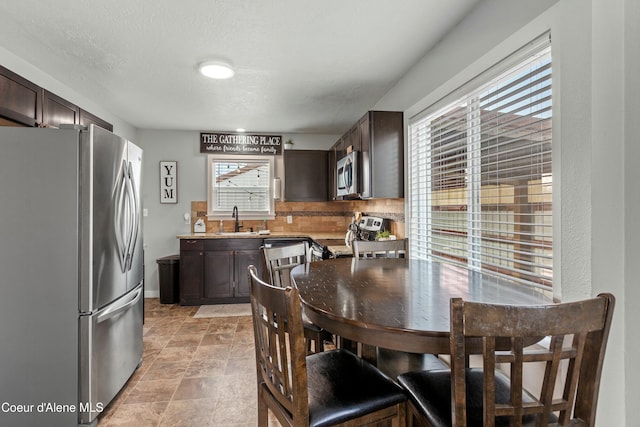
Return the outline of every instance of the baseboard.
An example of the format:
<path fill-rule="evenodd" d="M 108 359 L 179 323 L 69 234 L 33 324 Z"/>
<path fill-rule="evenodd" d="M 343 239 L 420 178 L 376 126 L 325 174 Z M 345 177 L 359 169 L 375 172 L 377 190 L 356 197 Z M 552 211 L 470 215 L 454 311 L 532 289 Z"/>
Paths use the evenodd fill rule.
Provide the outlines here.
<path fill-rule="evenodd" d="M 145 290 L 144 293 L 144 298 L 159 298 L 159 290 Z"/>

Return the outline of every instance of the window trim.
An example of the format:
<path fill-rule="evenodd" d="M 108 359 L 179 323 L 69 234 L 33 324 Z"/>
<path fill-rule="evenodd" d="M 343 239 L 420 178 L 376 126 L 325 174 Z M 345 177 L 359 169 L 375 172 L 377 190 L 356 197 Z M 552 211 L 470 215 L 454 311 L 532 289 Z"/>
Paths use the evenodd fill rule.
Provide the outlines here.
<path fill-rule="evenodd" d="M 426 223 L 417 225 L 411 216 L 415 213 L 416 204 L 421 202 L 430 205 L 431 192 L 427 192 L 425 200 L 412 198 L 412 192 L 416 191 L 415 185 L 424 185 L 423 176 L 418 177 L 417 182 L 416 160 L 412 157 L 415 149 L 414 140 L 417 130 L 416 125 L 420 124 L 423 120 L 439 112 L 444 110 L 463 99 L 468 99 L 478 93 L 479 89 L 520 63 L 550 47 L 550 33 L 546 32 L 515 52 L 456 88 L 440 98 L 408 119 L 407 144 L 407 183 L 408 195 L 406 203 L 407 213 L 407 219 L 406 223 L 407 231 L 414 248 L 410 251 L 412 255 L 425 256 L 424 252 L 416 249 L 415 245 L 421 248 L 425 245 L 426 256 L 430 258 L 428 246 L 431 224 L 431 214 L 427 214 Z M 420 161 L 419 170 L 430 175 L 431 163 L 428 152 Z M 493 271 L 482 269 L 479 264 L 469 262 L 465 265 L 471 270 L 483 271 L 489 274 L 497 274 Z M 554 280 L 551 278 L 551 286 L 540 285 L 533 282 L 525 284 L 549 291 L 553 289 Z M 470 235 L 476 230 L 472 227 L 469 231 L 469 238 L 474 237 Z M 552 218 L 555 212 L 552 208 L 550 214 Z M 425 161 L 428 165 L 422 165 Z"/>
<path fill-rule="evenodd" d="M 264 163 L 268 165 L 269 170 L 268 183 L 269 212 L 240 210 L 239 215 L 241 219 L 254 220 L 273 220 L 275 216 L 274 181 L 275 173 L 275 161 L 274 156 L 237 156 L 208 154 L 207 159 L 207 219 L 212 220 L 226 220 L 230 218 L 232 213 L 231 210 L 213 210 L 213 188 L 212 184 L 213 170 L 213 166 L 215 162 L 233 162 L 244 163 L 249 162 Z"/>

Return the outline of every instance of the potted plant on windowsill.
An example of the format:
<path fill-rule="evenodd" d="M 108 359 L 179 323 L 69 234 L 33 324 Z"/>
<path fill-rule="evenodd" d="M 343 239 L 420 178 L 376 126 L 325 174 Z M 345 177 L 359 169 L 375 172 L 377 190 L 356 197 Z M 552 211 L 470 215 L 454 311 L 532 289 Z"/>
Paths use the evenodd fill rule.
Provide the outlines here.
<path fill-rule="evenodd" d="M 292 140 L 293 139 L 288 139 L 284 144 L 284 149 L 291 150 L 289 149 L 293 149 L 294 143 Z"/>

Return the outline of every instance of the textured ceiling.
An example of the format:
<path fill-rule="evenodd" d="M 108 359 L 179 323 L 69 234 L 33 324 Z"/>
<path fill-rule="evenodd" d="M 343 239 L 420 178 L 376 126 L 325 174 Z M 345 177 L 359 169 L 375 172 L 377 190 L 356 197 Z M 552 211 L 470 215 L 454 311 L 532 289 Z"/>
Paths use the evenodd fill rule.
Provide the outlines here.
<path fill-rule="evenodd" d="M 341 134 L 368 110 L 453 26 L 469 12 L 477 0 L 165 0 L 1 0 L 0 5 L 0 45 L 135 126 L 147 129 L 206 130 L 232 130 L 240 126 L 254 132 L 315 133 Z M 226 58 L 236 66 L 236 77 L 221 81 L 207 80 L 196 72 L 196 64 L 215 57 Z"/>

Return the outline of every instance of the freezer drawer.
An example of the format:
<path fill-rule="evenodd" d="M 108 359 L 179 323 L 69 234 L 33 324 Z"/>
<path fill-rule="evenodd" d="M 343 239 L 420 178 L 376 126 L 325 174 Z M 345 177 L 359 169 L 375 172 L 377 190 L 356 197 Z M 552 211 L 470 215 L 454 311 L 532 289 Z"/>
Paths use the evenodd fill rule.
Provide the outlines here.
<path fill-rule="evenodd" d="M 80 317 L 80 357 L 79 416 L 81 425 L 90 424 L 118 393 L 141 362 L 143 347 L 142 331 L 143 317 L 143 289 L 140 285 L 95 314 Z"/>

